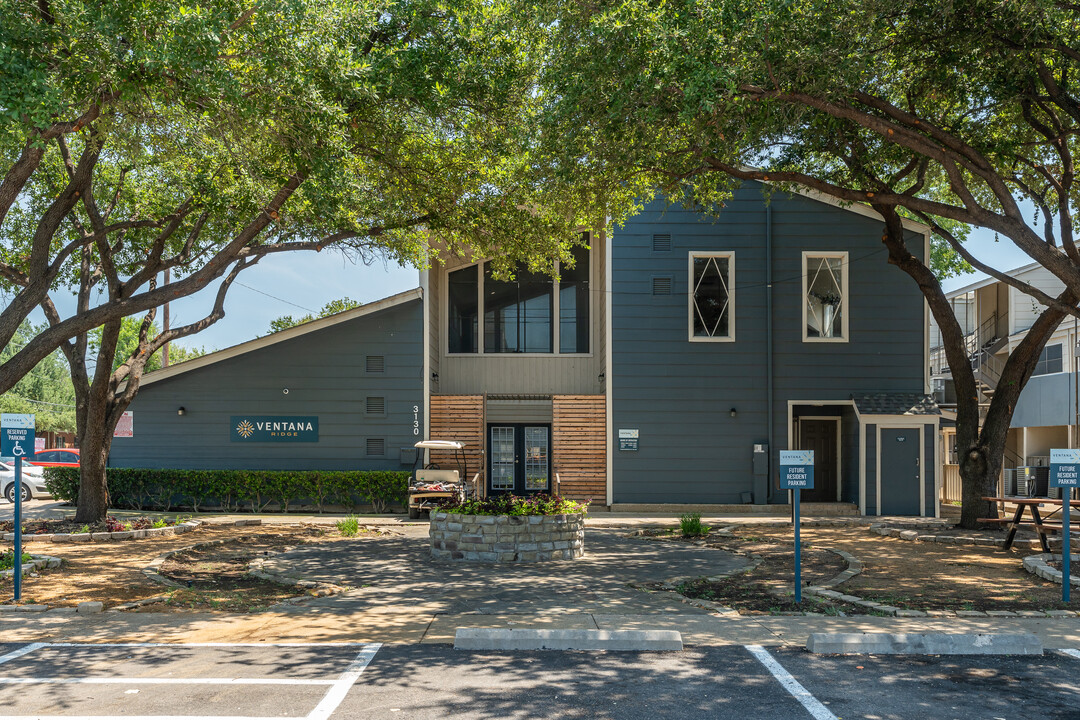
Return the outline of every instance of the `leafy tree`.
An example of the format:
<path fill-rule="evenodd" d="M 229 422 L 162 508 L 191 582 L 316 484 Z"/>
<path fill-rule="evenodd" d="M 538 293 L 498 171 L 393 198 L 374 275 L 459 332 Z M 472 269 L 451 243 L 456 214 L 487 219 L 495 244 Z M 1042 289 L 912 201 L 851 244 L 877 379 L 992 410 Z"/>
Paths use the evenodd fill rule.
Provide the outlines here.
<path fill-rule="evenodd" d="M 319 312 L 317 318 L 323 318 L 357 307 L 362 304 L 347 297 L 328 302 Z M 282 316 L 272 321 L 268 332 L 275 333 L 316 319 L 310 314 L 296 318 L 290 315 Z"/>
<path fill-rule="evenodd" d="M 1080 5 L 1062 0 L 792 0 L 788 2 L 603 0 L 587 3 L 544 3 L 553 36 L 543 91 L 548 113 L 547 152 L 559 157 L 560 180 L 587 173 L 630 188 L 646 199 L 658 188 L 689 192 L 693 201 L 712 208 L 741 180 L 761 180 L 778 187 L 808 188 L 844 202 L 869 204 L 883 217 L 889 262 L 910 276 L 922 291 L 941 330 L 958 395 L 957 435 L 963 490 L 962 526 L 970 528 L 997 511 L 981 497 L 994 494 L 1012 411 L 1045 343 L 1065 315 L 1079 315 L 1080 259 L 1074 219 L 1079 201 L 1074 164 L 1080 138 Z M 1045 307 L 1009 358 L 984 418 L 980 418 L 979 393 L 958 324 L 938 280 L 965 263 L 1029 294 Z M 1063 283 L 1066 290 L 1055 297 L 1009 276 L 971 253 L 963 243 L 965 226 L 984 226 L 1016 245 Z M 932 227 L 936 243 L 929 261 L 908 251 L 900 218 L 915 217 Z M 1038 209 L 1034 221 L 1023 214 L 1022 200 Z"/>
<path fill-rule="evenodd" d="M 74 390 L 71 383 L 66 362 L 59 351 L 55 351 L 41 361 L 9 390 L 0 396 L 0 413 L 34 413 L 36 428 L 42 432 L 73 432 L 76 426 L 75 415 Z M 7 346 L 0 350 L 0 364 L 42 330 L 24 321 Z"/>
<path fill-rule="evenodd" d="M 597 197 L 565 184 L 536 181 L 541 156 L 530 155 L 538 97 L 534 90 L 543 37 L 502 0 L 295 0 L 261 4 L 243 0 L 119 0 L 105 4 L 81 0 L 0 0 L 0 269 L 0 282 L 13 298 L 0 312 L 0 346 L 6 346 L 34 307 L 43 307 L 50 324 L 0 365 L 0 392 L 4 392 L 59 346 L 69 359 L 76 392 L 83 473 L 76 520 L 87 523 L 104 517 L 108 501 L 104 470 L 114 426 L 134 396 L 147 363 L 162 345 L 203 329 L 223 316 L 225 294 L 236 275 L 270 253 L 335 249 L 362 263 L 383 255 L 400 262 L 425 263 L 428 243 L 443 251 L 495 256 L 503 268 L 519 261 L 546 267 L 575 240 L 574 228 L 606 217 Z M 220 281 L 214 303 L 204 318 L 166 332 L 152 333 L 155 308 Z M 144 313 L 136 348 L 112 371 L 124 318 Z M 50 294 L 74 292 L 78 307 L 64 318 Z M 87 333 L 100 326 L 102 336 L 89 363 Z"/>

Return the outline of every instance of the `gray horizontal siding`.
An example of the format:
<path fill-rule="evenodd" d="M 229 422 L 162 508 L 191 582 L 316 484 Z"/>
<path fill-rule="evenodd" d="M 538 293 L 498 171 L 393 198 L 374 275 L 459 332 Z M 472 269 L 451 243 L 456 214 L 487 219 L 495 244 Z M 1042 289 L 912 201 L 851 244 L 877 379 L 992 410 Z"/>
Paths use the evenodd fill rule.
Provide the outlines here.
<path fill-rule="evenodd" d="M 401 469 L 398 447 L 410 447 L 424 432 L 422 371 L 422 305 L 416 300 L 144 386 L 130 408 L 134 413 L 134 438 L 114 438 L 109 464 L 118 467 L 202 469 L 236 468 L 259 469 Z M 230 416 L 245 414 L 284 415 L 314 415 L 319 417 L 319 442 L 241 443 L 230 441 Z M 366 441 L 368 437 L 385 439 L 387 456 L 366 457 Z M 365 413 L 367 396 L 385 397 L 386 415 L 369 415 Z M 384 355 L 385 373 L 366 373 L 365 356 Z M 412 434 L 414 404 L 421 408 L 419 436 Z M 182 405 L 187 412 L 183 417 L 176 415 Z"/>
<path fill-rule="evenodd" d="M 767 418 L 765 245 L 766 207 L 757 184 L 746 184 L 716 217 L 655 201 L 613 237 L 613 428 L 638 428 L 641 432 L 639 452 L 614 451 L 613 477 L 614 502 L 739 502 L 739 493 L 751 490 L 752 445 L 768 438 Z M 908 276 L 888 263 L 880 242 L 882 223 L 808 198 L 777 193 L 772 198 L 773 227 L 775 440 L 773 454 L 787 446 L 787 401 L 844 400 L 861 391 L 924 391 L 924 304 L 918 288 Z M 849 251 L 849 343 L 802 343 L 802 251 Z M 692 251 L 735 251 L 735 343 L 688 342 L 688 254 Z M 651 277 L 670 276 L 674 282 L 671 296 L 652 296 Z M 672 251 L 653 252 L 652 234 L 671 233 Z M 911 252 L 922 256 L 923 236 L 909 235 Z M 856 477 L 845 472 L 844 494 L 849 499 Z M 775 491 L 773 501 L 785 499 Z"/>

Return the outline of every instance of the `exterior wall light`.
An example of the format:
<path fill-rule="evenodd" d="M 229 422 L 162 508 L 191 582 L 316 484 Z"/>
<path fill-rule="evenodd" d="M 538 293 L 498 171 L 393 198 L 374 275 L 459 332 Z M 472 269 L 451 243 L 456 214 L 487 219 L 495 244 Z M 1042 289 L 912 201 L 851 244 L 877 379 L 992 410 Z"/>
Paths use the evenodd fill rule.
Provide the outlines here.
<path fill-rule="evenodd" d="M 178 408 L 177 412 L 178 416 L 182 416 L 186 415 L 186 409 L 182 406 Z"/>
<path fill-rule="evenodd" d="M 733 406 L 730 410 L 730 416 L 733 418 L 737 416 L 737 409 Z"/>
<path fill-rule="evenodd" d="M 439 380 L 439 373 L 434 371 L 431 374 L 431 379 L 432 381 L 437 383 Z"/>
<path fill-rule="evenodd" d="M 289 393 L 289 389 L 287 388 L 283 388 L 282 393 L 283 391 L 283 395 L 288 395 Z"/>

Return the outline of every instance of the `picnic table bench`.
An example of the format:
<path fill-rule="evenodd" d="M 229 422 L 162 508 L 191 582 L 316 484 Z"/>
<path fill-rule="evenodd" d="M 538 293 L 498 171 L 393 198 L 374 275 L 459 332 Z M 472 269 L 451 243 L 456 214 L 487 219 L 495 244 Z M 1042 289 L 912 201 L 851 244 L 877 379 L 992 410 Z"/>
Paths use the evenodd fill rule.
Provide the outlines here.
<path fill-rule="evenodd" d="M 978 519 L 979 523 L 1007 525 L 1009 531 L 1002 549 L 1006 550 L 1011 548 L 1017 531 L 1020 527 L 1033 528 L 1038 535 L 1044 553 L 1050 553 L 1047 532 L 1061 532 L 1064 525 L 1059 521 L 1047 521 L 1055 514 L 1061 511 L 1063 500 L 1050 498 L 1012 497 L 983 497 L 984 500 L 997 503 L 1012 503 L 1017 507 L 1012 517 Z M 1045 519 L 1039 510 L 1042 505 L 1056 506 L 1057 510 L 1053 510 Z M 1070 508 L 1080 508 L 1080 500 L 1070 500 Z M 1026 522 L 1022 519 L 1026 509 L 1031 514 L 1031 520 Z"/>

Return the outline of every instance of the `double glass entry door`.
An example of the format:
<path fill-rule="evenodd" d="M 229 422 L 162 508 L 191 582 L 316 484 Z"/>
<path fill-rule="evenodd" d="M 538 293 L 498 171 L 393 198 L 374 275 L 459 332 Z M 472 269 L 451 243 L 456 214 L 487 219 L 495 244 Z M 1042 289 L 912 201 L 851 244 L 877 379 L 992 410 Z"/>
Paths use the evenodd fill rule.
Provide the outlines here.
<path fill-rule="evenodd" d="M 488 428 L 488 463 L 489 493 L 511 493 L 520 495 L 550 491 L 551 462 L 549 425 L 521 424 L 490 424 Z"/>

